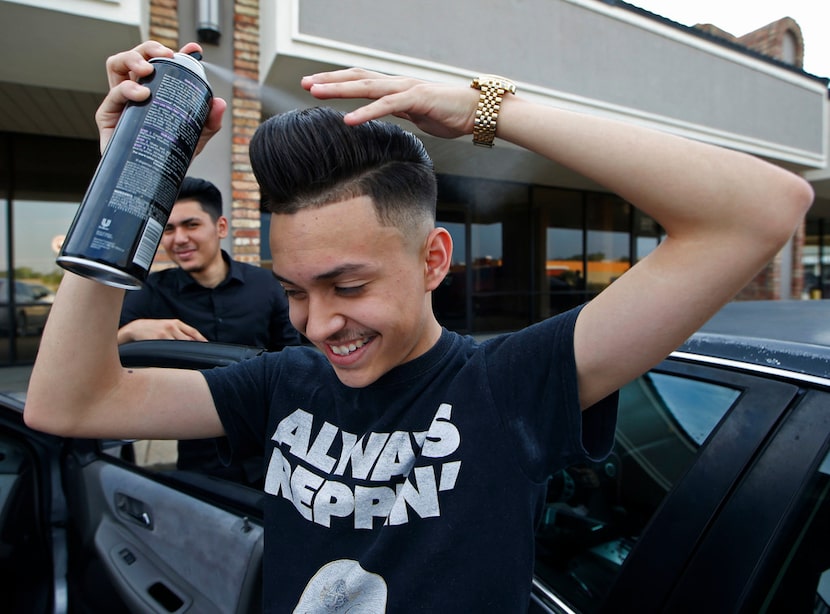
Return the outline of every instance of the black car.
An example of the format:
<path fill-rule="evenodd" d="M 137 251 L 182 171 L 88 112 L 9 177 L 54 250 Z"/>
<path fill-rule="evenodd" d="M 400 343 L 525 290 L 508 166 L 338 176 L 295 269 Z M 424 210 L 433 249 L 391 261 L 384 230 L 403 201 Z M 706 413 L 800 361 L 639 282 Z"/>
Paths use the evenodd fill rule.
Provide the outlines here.
<path fill-rule="evenodd" d="M 531 608 L 532 612 L 827 612 L 830 601 L 830 457 L 830 301 L 773 301 L 731 303 L 666 360 L 621 391 L 616 447 L 605 461 L 570 467 L 552 476 L 537 533 L 537 557 Z M 175 443 L 66 440 L 31 431 L 22 422 L 23 394 L 0 394 L 0 591 L 6 612 L 257 612 L 261 609 L 262 492 L 245 485 L 175 468 Z M 218 344 L 160 341 L 122 345 L 122 362 L 134 366 L 211 367 L 253 357 L 257 350 Z"/>
<path fill-rule="evenodd" d="M 14 284 L 14 300 L 10 301 L 10 286 L 7 279 L 0 279 L 0 334 L 8 335 L 13 327 L 18 336 L 36 335 L 41 333 L 50 311 L 54 293 L 42 284 L 16 280 Z M 9 309 L 13 302 L 14 310 Z"/>

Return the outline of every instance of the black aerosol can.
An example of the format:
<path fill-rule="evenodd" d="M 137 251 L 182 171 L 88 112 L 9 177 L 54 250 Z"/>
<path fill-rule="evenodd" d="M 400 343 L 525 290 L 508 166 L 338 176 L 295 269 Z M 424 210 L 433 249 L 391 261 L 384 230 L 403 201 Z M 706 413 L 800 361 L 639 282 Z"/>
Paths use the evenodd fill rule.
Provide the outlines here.
<path fill-rule="evenodd" d="M 165 226 L 194 153 L 199 137 L 208 115 L 212 93 L 198 54 L 176 53 L 173 58 L 151 58 L 155 72 L 140 82 L 151 90 L 150 98 L 140 103 L 128 103 L 119 120 L 62 246 L 57 262 L 65 269 L 111 286 L 127 289 L 139 289 L 146 278 Z"/>

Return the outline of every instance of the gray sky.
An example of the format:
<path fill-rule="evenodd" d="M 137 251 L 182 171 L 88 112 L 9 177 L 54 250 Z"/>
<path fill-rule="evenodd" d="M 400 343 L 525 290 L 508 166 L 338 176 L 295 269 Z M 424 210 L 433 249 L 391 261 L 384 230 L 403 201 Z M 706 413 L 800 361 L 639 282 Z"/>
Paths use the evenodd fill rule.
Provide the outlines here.
<path fill-rule="evenodd" d="M 798 23 L 802 31 L 805 47 L 804 70 L 819 76 L 830 77 L 830 2 L 826 0 L 756 0 L 750 1 L 727 0 L 627 0 L 632 4 L 682 24 L 690 26 L 700 23 L 710 23 L 736 36 L 741 36 L 784 17 L 790 17 Z"/>

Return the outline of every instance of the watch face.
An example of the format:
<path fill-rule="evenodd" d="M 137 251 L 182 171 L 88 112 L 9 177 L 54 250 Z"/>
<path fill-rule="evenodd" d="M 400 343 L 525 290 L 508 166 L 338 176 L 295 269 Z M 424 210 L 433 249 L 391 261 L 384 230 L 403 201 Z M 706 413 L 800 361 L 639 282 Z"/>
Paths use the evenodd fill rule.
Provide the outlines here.
<path fill-rule="evenodd" d="M 471 86 L 476 89 L 489 88 L 502 89 L 507 92 L 516 94 L 516 86 L 512 82 L 505 78 L 495 75 L 483 75 L 473 79 Z"/>

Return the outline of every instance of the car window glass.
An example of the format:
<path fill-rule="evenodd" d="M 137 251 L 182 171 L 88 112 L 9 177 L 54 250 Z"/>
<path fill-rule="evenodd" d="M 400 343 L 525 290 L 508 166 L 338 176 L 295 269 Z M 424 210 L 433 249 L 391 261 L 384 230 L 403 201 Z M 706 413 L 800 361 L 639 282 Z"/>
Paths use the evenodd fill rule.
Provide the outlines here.
<path fill-rule="evenodd" d="M 102 450 L 109 455 L 132 463 L 148 471 L 164 473 L 189 481 L 193 475 L 232 482 L 260 490 L 264 487 L 264 461 L 262 455 L 240 458 L 235 456 L 231 457 L 225 437 L 178 441 L 174 440 L 102 440 Z"/>
<path fill-rule="evenodd" d="M 828 453 L 815 475 L 804 501 L 804 522 L 800 523 L 802 531 L 792 540 L 792 549 L 784 558 L 784 564 L 775 580 L 771 585 L 771 590 L 760 612 L 806 612 L 827 614 L 830 610 L 830 453 Z"/>
<path fill-rule="evenodd" d="M 721 386 L 715 386 L 698 381 L 659 373 L 651 373 L 647 377 L 656 395 L 661 399 L 667 415 L 672 417 L 680 428 L 698 445 L 702 444 L 737 398 L 739 391 Z"/>
<path fill-rule="evenodd" d="M 544 514 L 537 532 L 536 572 L 541 581 L 578 611 L 589 612 L 599 605 L 637 539 L 669 491 L 686 470 L 702 444 L 741 395 L 741 390 L 671 374 L 651 372 L 621 389 L 615 445 L 609 457 L 601 462 L 571 466 L 551 477 Z"/>

